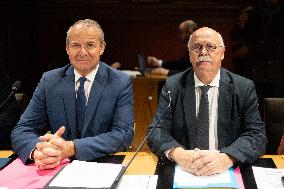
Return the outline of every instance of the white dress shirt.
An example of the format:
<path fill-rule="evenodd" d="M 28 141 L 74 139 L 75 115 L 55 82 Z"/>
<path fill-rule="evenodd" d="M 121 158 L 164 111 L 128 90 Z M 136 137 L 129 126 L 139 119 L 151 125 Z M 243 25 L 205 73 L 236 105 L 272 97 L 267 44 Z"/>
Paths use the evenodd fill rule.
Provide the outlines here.
<path fill-rule="evenodd" d="M 87 78 L 84 84 L 84 87 L 86 99 L 86 106 L 88 101 L 88 100 L 92 85 L 98 70 L 99 66 L 99 63 L 96 68 L 97 69 L 95 69 L 90 73 L 86 76 L 84 77 Z M 75 80 L 75 91 L 77 95 L 77 91 L 80 85 L 80 83 L 79 78 L 82 77 L 74 68 Z"/>
<path fill-rule="evenodd" d="M 210 84 L 208 85 L 211 86 L 208 91 L 209 109 L 209 150 L 217 150 L 218 148 L 217 126 L 218 116 L 218 104 L 219 90 L 220 70 L 219 70 L 217 74 Z M 197 77 L 195 73 L 194 74 L 195 87 L 196 105 L 196 116 L 198 116 L 201 97 L 201 91 L 200 86 L 206 85 L 202 83 Z"/>

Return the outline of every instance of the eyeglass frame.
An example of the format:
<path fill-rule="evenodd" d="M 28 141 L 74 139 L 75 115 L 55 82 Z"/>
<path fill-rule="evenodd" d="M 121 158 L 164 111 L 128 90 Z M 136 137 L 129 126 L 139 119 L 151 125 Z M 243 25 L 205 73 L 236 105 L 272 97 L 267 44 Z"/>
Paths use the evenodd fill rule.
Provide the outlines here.
<path fill-rule="evenodd" d="M 206 45 L 202 45 L 197 43 L 195 44 L 194 44 L 190 46 L 188 48 L 192 51 L 196 53 L 200 53 L 204 47 L 205 47 L 205 48 L 207 52 L 207 53 L 211 53 L 215 52 L 217 48 L 226 47 L 223 45 L 218 45 L 220 46 L 213 44 L 207 43 Z M 195 45 L 200 45 L 200 47 L 195 49 L 193 49 L 193 46 Z M 209 45 L 214 46 L 214 48 L 210 50 L 208 50 L 209 46 L 208 48 Z M 199 51 L 196 51 L 197 50 Z"/>

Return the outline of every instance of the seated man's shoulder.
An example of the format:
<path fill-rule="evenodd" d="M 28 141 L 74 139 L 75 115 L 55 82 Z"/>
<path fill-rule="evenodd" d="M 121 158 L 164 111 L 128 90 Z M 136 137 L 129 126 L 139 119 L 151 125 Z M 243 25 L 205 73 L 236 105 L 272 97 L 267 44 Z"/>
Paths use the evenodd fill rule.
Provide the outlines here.
<path fill-rule="evenodd" d="M 191 74 L 193 74 L 193 72 L 192 68 L 190 68 L 185 71 L 175 74 L 167 78 L 169 79 L 166 80 L 166 84 L 176 88 L 176 87 L 180 87 L 185 86 L 186 82 L 187 84 L 188 76 Z"/>
<path fill-rule="evenodd" d="M 228 75 L 232 83 L 237 85 L 248 86 L 254 83 L 253 82 L 253 81 L 240 75 L 233 73 L 223 68 L 224 72 Z"/>
<path fill-rule="evenodd" d="M 100 66 L 105 68 L 106 69 L 110 80 L 120 83 L 120 82 L 124 82 L 126 80 L 130 80 L 130 77 L 128 75 L 121 71 L 111 67 L 108 65 L 104 63 L 103 63 L 101 64 L 100 65 Z"/>
<path fill-rule="evenodd" d="M 51 70 L 48 71 L 44 73 L 44 75 L 46 78 L 50 78 L 55 79 L 56 77 L 60 77 L 63 78 L 66 74 L 67 71 L 70 66 L 70 64 L 67 65 L 63 67 L 58 68 Z"/>

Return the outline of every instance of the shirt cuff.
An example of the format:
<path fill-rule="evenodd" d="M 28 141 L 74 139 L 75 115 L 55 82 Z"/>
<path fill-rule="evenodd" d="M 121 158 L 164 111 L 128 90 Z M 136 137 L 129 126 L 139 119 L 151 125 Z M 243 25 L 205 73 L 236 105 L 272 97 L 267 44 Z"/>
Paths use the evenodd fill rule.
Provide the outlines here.
<path fill-rule="evenodd" d="M 30 152 L 29 159 L 33 161 L 34 161 L 34 157 L 33 159 L 32 155 L 36 148 L 35 148 Z"/>
<path fill-rule="evenodd" d="M 158 60 L 158 67 L 162 67 L 163 61 L 162 60 Z"/>
<path fill-rule="evenodd" d="M 164 152 L 164 154 L 168 160 L 173 161 L 169 156 L 170 152 L 175 148 L 171 148 L 169 149 Z"/>

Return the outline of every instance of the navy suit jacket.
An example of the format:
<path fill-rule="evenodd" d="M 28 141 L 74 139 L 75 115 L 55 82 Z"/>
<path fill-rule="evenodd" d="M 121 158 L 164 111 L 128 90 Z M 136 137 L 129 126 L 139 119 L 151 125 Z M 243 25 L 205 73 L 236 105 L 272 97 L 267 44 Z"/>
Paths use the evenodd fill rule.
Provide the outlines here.
<path fill-rule="evenodd" d="M 65 126 L 66 128 L 63 138 L 67 140 L 73 140 L 76 147 L 76 159 L 88 161 L 114 152 L 126 150 L 132 142 L 133 136 L 133 98 L 131 81 L 129 77 L 123 73 L 108 66 L 100 61 L 100 65 L 92 86 L 88 100 L 85 119 L 81 134 L 81 139 L 76 139 L 76 104 L 74 67 L 70 65 L 44 73 L 39 83 L 27 108 L 11 135 L 13 149 L 17 152 L 22 161 L 27 162 L 31 152 L 39 141 L 38 137 L 48 131 L 55 133 L 61 126 Z"/>
<path fill-rule="evenodd" d="M 252 81 L 238 75 L 232 73 L 225 69 L 221 68 L 220 73 L 219 89 L 218 108 L 217 137 L 218 135 L 218 150 L 230 155 L 240 162 L 251 163 L 264 153 L 267 141 L 265 134 L 265 129 L 264 124 L 261 120 L 258 108 L 258 101 L 254 85 Z M 186 149 L 193 149 L 196 147 L 197 125 L 194 73 L 192 68 L 182 73 L 169 77 L 162 91 L 157 111 L 153 120 L 149 128 L 150 130 L 156 124 L 161 115 L 169 104 L 169 98 L 166 92 L 171 90 L 171 96 L 172 100 L 170 109 L 161 120 L 153 131 L 148 140 L 148 145 L 152 151 L 162 158 L 164 158 L 164 152 L 169 149 L 176 147 L 182 147 Z"/>

